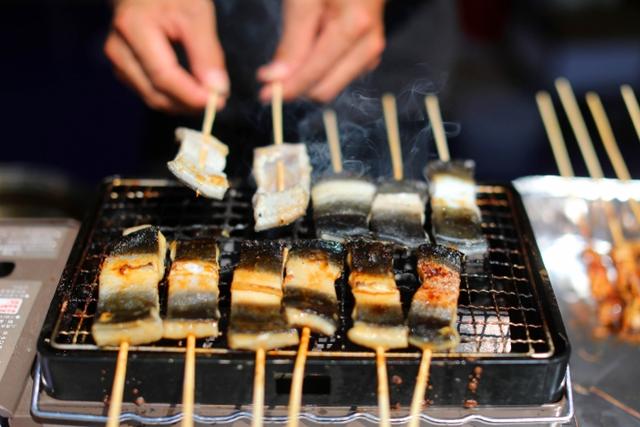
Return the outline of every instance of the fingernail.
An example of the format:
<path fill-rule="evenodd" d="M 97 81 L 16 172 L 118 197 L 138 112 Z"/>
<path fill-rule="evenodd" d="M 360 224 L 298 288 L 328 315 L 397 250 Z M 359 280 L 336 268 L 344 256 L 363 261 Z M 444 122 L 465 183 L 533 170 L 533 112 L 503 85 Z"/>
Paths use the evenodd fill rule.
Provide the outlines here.
<path fill-rule="evenodd" d="M 273 62 L 269 64 L 262 67 L 258 70 L 258 75 L 261 80 L 268 81 L 282 79 L 289 73 L 289 67 L 286 63 L 280 62 Z"/>
<path fill-rule="evenodd" d="M 205 84 L 211 89 L 217 90 L 220 93 L 225 94 L 229 92 L 229 80 L 226 72 L 221 70 L 215 69 L 206 73 L 204 80 Z"/>

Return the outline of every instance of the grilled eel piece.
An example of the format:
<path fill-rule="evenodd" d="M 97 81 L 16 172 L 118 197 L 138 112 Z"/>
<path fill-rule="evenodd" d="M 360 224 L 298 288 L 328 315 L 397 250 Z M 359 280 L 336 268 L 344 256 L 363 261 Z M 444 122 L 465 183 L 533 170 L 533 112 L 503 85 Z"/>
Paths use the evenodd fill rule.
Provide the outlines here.
<path fill-rule="evenodd" d="M 313 211 L 316 232 L 316 236 L 321 239 L 340 241 L 357 236 L 363 236 L 369 234 L 369 220 L 372 202 L 377 188 L 373 183 L 363 179 L 340 176 L 335 176 L 319 181 L 312 189 Z"/>
<path fill-rule="evenodd" d="M 487 252 L 487 243 L 482 232 L 481 223 L 481 214 L 476 202 L 476 194 L 474 176 L 475 163 L 471 160 L 449 162 L 433 161 L 427 165 L 426 173 L 430 183 L 433 234 L 437 243 L 454 248 L 462 252 L 469 258 L 480 258 Z"/>
<path fill-rule="evenodd" d="M 253 199 L 255 226 L 256 232 L 289 224 L 305 214 L 308 206 L 310 193 L 310 180 L 311 168 L 305 144 L 301 143 L 295 144 L 287 143 L 256 148 L 254 152 L 253 173 L 258 187 Z M 277 163 L 282 161 L 284 172 L 284 188 L 279 189 L 277 179 Z"/>
<path fill-rule="evenodd" d="M 338 323 L 338 302 L 335 290 L 335 282 L 343 272 L 343 248 L 339 243 L 318 240 L 314 241 L 297 242 L 288 254 L 284 284 L 284 297 L 283 301 L 286 317 L 289 324 L 298 327 L 308 327 L 314 332 L 318 332 L 331 337 L 335 333 Z"/>
<path fill-rule="evenodd" d="M 459 342 L 460 338 L 456 328 L 457 309 L 460 286 L 460 275 L 464 254 L 454 249 L 438 245 L 422 245 L 417 250 L 417 270 L 421 285 L 413 297 L 408 317 L 409 335 L 409 343 L 422 349 L 441 350 L 454 348 Z"/>
<path fill-rule="evenodd" d="M 227 146 L 211 135 L 204 135 L 196 130 L 180 127 L 175 131 L 176 139 L 182 143 L 175 159 L 167 163 L 168 168 L 176 177 L 186 185 L 204 196 L 216 199 L 222 199 L 230 185 L 224 172 L 228 150 Z M 204 146 L 206 154 L 202 167 L 200 158 Z"/>
<path fill-rule="evenodd" d="M 231 308 L 230 323 L 228 331 L 228 343 L 231 348 L 236 349 L 256 350 L 261 348 L 266 350 L 298 344 L 298 331 L 287 323 L 282 308 L 283 288 L 283 271 L 287 250 L 283 243 L 274 241 L 242 241 L 240 260 L 234 272 L 231 287 Z"/>
<path fill-rule="evenodd" d="M 400 294 L 395 283 L 393 268 L 393 249 L 391 245 L 380 242 L 370 241 L 359 239 L 348 244 L 348 261 L 350 268 L 349 283 L 356 302 L 352 315 L 354 325 L 348 332 L 349 339 L 355 343 L 370 348 L 382 347 L 388 349 L 407 347 L 408 343 L 407 338 L 408 330 L 405 324 L 400 298 Z"/>
<path fill-rule="evenodd" d="M 394 242 L 409 247 L 415 247 L 430 242 L 424 228 L 425 214 L 424 212 L 427 200 L 427 185 L 422 181 L 390 181 L 382 183 L 378 188 L 371 209 L 371 228 L 378 239 Z"/>
<path fill-rule="evenodd" d="M 219 272 L 219 249 L 214 239 L 199 239 L 197 240 L 172 242 L 171 247 L 171 255 L 172 263 L 168 278 L 168 292 L 167 315 L 164 321 L 164 330 L 163 337 L 171 339 L 181 339 L 193 334 L 197 338 L 218 336 L 218 322 L 220 314 L 217 308 Z"/>
<path fill-rule="evenodd" d="M 124 340 L 134 345 L 152 342 L 161 338 L 163 329 L 159 313 L 158 283 L 163 279 L 165 268 L 166 240 L 158 227 L 149 226 L 142 228 L 138 228 L 121 237 L 111 248 L 102 264 L 99 276 L 99 293 L 96 317 L 92 327 L 93 338 L 99 346 L 118 345 Z"/>

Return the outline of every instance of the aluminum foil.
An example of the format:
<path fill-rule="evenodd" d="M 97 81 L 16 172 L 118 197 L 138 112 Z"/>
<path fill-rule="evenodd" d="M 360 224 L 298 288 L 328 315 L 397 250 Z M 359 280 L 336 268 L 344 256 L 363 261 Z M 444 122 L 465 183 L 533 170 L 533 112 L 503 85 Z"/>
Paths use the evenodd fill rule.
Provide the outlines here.
<path fill-rule="evenodd" d="M 611 236 L 604 209 L 605 204 L 612 205 L 623 228 L 625 237 L 630 240 L 640 239 L 640 226 L 627 203 L 630 198 L 640 200 L 640 181 L 621 182 L 613 179 L 594 180 L 586 178 L 565 178 L 554 176 L 533 176 L 520 178 L 514 181 L 514 185 L 521 195 L 553 286 L 570 339 L 572 347 L 571 365 L 577 418 L 580 426 L 640 426 L 640 346 L 622 342 L 614 337 L 602 339 L 594 337 L 593 330 L 596 325 L 595 305 L 590 293 L 590 285 L 581 255 L 587 246 L 587 240 L 584 236 L 585 231 L 590 231 L 592 248 L 606 257 L 611 248 Z"/>

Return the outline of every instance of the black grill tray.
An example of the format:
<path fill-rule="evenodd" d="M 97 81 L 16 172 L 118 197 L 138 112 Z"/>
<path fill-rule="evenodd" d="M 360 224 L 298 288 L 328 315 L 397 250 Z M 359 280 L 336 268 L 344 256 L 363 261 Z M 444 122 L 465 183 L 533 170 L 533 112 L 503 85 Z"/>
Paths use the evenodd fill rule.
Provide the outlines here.
<path fill-rule="evenodd" d="M 98 349 L 89 334 L 97 296 L 97 276 L 106 245 L 120 235 L 124 228 L 147 223 L 158 224 L 168 239 L 188 239 L 203 236 L 218 236 L 221 248 L 220 310 L 222 314 L 219 339 L 198 340 L 195 399 L 197 403 L 242 405 L 251 403 L 254 357 L 252 352 L 227 350 L 225 335 L 228 323 L 231 273 L 238 258 L 239 243 L 244 239 L 276 238 L 290 240 L 313 238 L 314 232 L 310 215 L 283 230 L 269 233 L 254 233 L 250 189 L 231 189 L 223 201 L 196 198 L 193 192 L 172 181 L 111 178 L 103 183 L 96 205 L 83 224 L 49 310 L 38 344 L 38 355 L 43 368 L 45 389 L 52 397 L 64 400 L 107 401 L 113 379 L 117 349 Z M 510 184 L 484 184 L 478 186 L 478 202 L 483 218 L 483 230 L 491 248 L 485 261 L 464 265 L 459 303 L 458 328 L 461 334 L 461 346 L 454 352 L 433 354 L 428 395 L 429 403 L 441 405 L 536 405 L 558 401 L 561 396 L 570 347 L 552 289 L 519 195 Z M 346 340 L 353 300 L 344 277 L 335 285 L 340 304 L 341 325 L 334 338 L 312 337 L 304 384 L 303 404 L 350 407 L 377 405 L 375 354 Z M 152 345 L 130 348 L 124 401 L 180 403 L 184 362 L 184 341 L 163 340 Z M 409 405 L 412 395 L 420 354 L 415 348 L 388 352 L 391 405 Z M 267 405 L 287 405 L 295 348 L 267 353 L 265 401 Z M 415 260 L 411 252 L 398 248 L 395 259 L 396 278 L 406 313 L 412 296 L 419 284 L 415 275 Z M 160 286 L 162 311 L 167 286 L 164 280 Z"/>

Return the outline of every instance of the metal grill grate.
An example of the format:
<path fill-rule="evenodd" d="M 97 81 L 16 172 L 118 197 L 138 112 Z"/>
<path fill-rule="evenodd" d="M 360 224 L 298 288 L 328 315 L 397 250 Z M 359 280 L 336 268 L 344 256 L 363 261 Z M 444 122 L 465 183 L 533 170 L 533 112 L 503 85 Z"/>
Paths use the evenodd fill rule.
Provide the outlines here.
<path fill-rule="evenodd" d="M 50 340 L 52 347 L 67 350 L 97 350 L 90 331 L 96 307 L 98 272 L 107 245 L 119 236 L 124 228 L 149 223 L 159 225 L 168 240 L 213 236 L 219 239 L 221 251 L 220 302 L 222 335 L 216 339 L 199 340 L 197 351 L 207 353 L 235 353 L 227 349 L 226 336 L 230 302 L 229 288 L 232 270 L 238 259 L 239 241 L 248 238 L 275 238 L 296 239 L 313 238 L 313 224 L 307 219 L 301 220 L 278 235 L 266 233 L 256 235 L 253 230 L 251 191 L 233 188 L 223 201 L 195 197 L 192 191 L 170 182 L 150 180 L 115 180 L 109 183 L 87 236 L 86 246 L 74 270 L 65 276 L 60 289 L 63 293 L 61 309 Z M 503 357 L 526 356 L 544 357 L 553 353 L 553 345 L 540 309 L 540 303 L 531 278 L 513 205 L 511 190 L 500 186 L 478 186 L 478 202 L 483 218 L 483 230 L 490 245 L 489 256 L 482 262 L 468 262 L 463 269 L 457 326 L 461 336 L 460 346 L 448 357 Z M 311 343 L 310 357 L 363 357 L 373 353 L 346 340 L 346 332 L 351 326 L 350 314 L 353 307 L 353 299 L 344 277 L 335 285 L 340 303 L 341 325 L 335 337 L 314 337 Z M 410 253 L 398 249 L 395 261 L 396 278 L 406 310 L 419 284 L 415 272 L 415 260 Z M 152 345 L 133 347 L 131 351 L 181 352 L 184 342 L 164 340 Z M 417 351 L 406 349 L 393 352 L 392 357 L 416 357 Z M 160 284 L 161 306 L 165 310 L 166 284 L 165 280 Z M 296 354 L 290 350 L 280 350 L 270 353 L 284 356 Z"/>

